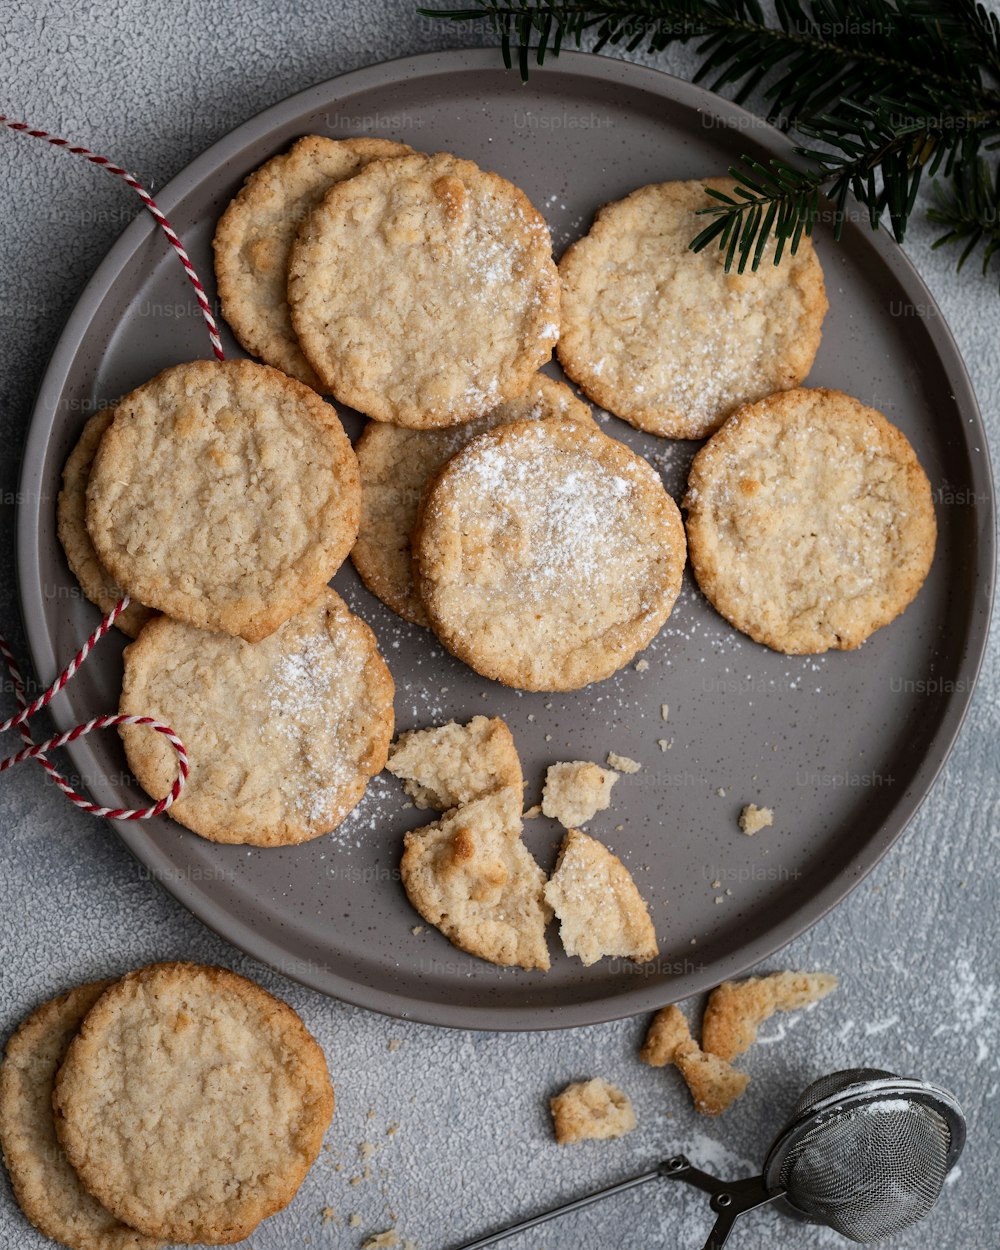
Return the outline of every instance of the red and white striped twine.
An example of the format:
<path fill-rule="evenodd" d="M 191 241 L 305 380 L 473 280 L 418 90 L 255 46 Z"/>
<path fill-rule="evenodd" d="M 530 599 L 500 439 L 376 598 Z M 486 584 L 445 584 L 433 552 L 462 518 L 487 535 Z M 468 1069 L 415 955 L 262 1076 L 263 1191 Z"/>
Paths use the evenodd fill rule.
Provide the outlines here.
<path fill-rule="evenodd" d="M 130 603 L 126 594 L 105 616 L 81 648 L 48 689 L 29 704 L 20 668 L 5 639 L 0 634 L 0 654 L 11 676 L 18 712 L 0 724 L 0 734 L 16 727 L 25 745 L 19 752 L 0 760 L 0 774 L 28 759 L 35 759 L 69 800 L 82 810 L 98 816 L 121 820 L 141 820 L 156 816 L 167 810 L 181 794 L 189 773 L 189 762 L 184 744 L 169 726 L 151 717 L 119 714 L 98 716 L 40 744 L 35 743 L 27 726 L 27 721 L 59 694 L 86 660 L 90 652 Z M 47 753 L 97 730 L 120 725 L 142 725 L 164 735 L 177 755 L 177 775 L 167 795 L 148 807 L 134 809 L 101 807 L 78 794 L 47 758 Z M 78 156 L 120 178 L 134 190 L 163 231 L 179 258 L 192 285 L 206 325 L 214 354 L 220 361 L 225 359 L 217 324 L 203 285 L 179 237 L 150 194 L 133 175 L 107 158 L 42 130 L 0 115 L 0 125 L 50 144 Z"/>

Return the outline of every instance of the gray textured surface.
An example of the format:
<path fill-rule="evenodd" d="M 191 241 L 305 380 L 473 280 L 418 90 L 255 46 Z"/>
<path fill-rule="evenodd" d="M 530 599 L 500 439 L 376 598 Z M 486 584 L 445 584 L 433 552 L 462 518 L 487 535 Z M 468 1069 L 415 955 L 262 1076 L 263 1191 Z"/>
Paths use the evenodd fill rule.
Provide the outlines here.
<path fill-rule="evenodd" d="M 1000 1036 L 997 1018 L 997 829 L 1000 822 L 1000 675 L 995 641 L 961 741 L 928 801 L 888 859 L 846 903 L 773 961 L 773 966 L 826 967 L 844 978 L 837 998 L 809 1013 L 770 1024 L 746 1064 L 755 1078 L 747 1096 L 718 1124 L 693 1116 L 673 1074 L 646 1070 L 634 1058 L 645 1021 L 635 1020 L 563 1034 L 512 1036 L 452 1033 L 387 1020 L 322 999 L 260 968 L 211 935 L 142 872 L 104 826 L 74 811 L 33 771 L 21 769 L 0 784 L 1 1031 L 4 1036 L 35 1003 L 71 983 L 166 957 L 227 963 L 290 999 L 326 1047 L 339 1106 L 326 1152 L 291 1209 L 269 1222 L 251 1240 L 256 1250 L 353 1245 L 393 1222 L 422 1248 L 450 1245 L 482 1229 L 615 1178 L 680 1147 L 715 1171 L 752 1169 L 804 1082 L 834 1067 L 870 1063 L 935 1078 L 954 1089 L 970 1114 L 970 1143 L 957 1178 L 931 1219 L 895 1244 L 948 1248 L 997 1245 L 988 1179 L 996 1171 Z M 234 124 L 301 87 L 375 60 L 484 38 L 416 17 L 409 3 L 179 4 L 168 10 L 147 1 L 93 6 L 12 2 L 6 6 L 0 41 L 5 110 L 100 147 L 159 186 Z M 0 470 L 0 624 L 21 655 L 25 650 L 13 586 L 11 541 L 18 447 L 43 363 L 84 280 L 137 207 L 129 192 L 82 165 L 14 136 L 1 135 L 7 174 L 0 192 L 0 417 L 5 453 Z M 709 1222 L 700 1200 L 663 1186 L 599 1207 L 513 1245 L 593 1248 L 633 1242 L 695 1247 Z M 906 245 L 959 339 L 997 447 L 1000 439 L 994 399 L 1000 379 L 1000 309 L 994 285 L 952 274 L 948 254 L 929 252 L 930 232 L 919 222 Z M 566 1081 L 597 1073 L 622 1083 L 635 1100 L 641 1128 L 620 1143 L 559 1149 L 550 1140 L 544 1099 Z M 752 1250 L 783 1244 L 807 1247 L 846 1244 L 821 1230 L 791 1228 L 765 1216 L 744 1228 L 733 1244 Z M 0 1250 L 46 1244 L 22 1220 L 3 1180 L 0 1192 Z M 358 1148 L 365 1140 L 376 1146 L 366 1179 Z M 655 63 L 684 71 L 691 60 L 681 52 Z"/>

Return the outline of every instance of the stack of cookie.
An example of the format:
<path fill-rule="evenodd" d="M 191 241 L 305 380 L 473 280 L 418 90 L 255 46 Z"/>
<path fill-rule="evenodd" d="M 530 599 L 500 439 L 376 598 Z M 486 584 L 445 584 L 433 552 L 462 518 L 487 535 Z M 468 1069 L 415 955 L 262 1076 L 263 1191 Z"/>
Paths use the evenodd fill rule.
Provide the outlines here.
<path fill-rule="evenodd" d="M 334 409 L 307 386 L 266 365 L 237 360 L 174 366 L 120 400 L 112 411 L 92 417 L 66 467 L 58 508 L 60 538 L 86 593 L 107 610 L 124 589 L 134 599 L 120 624 L 138 639 L 126 651 L 121 712 L 152 715 L 173 727 L 188 747 L 192 769 L 184 794 L 170 811 L 175 819 L 210 840 L 270 845 L 300 842 L 334 828 L 359 800 L 369 778 L 382 768 L 392 732 L 393 683 L 371 632 L 326 585 L 355 542 L 361 509 L 357 460 Z M 160 735 L 130 726 L 122 732 L 131 768 L 151 796 L 162 797 L 172 784 L 175 761 Z"/>
<path fill-rule="evenodd" d="M 526 689 L 575 689 L 615 672 L 655 636 L 678 594 L 686 547 L 678 511 L 642 458 L 599 433 L 587 406 L 563 385 L 535 371 L 549 359 L 560 328 L 560 284 L 545 223 L 517 186 L 456 156 L 393 151 L 390 143 L 307 137 L 253 173 L 221 219 L 215 238 L 216 269 L 225 314 L 245 347 L 372 418 L 357 446 L 362 482 L 362 520 L 352 559 L 368 587 L 404 618 L 431 626 L 450 650 L 483 675 Z M 471 481 L 444 473 L 462 451 Z M 483 436 L 503 426 L 494 444 Z"/>
<path fill-rule="evenodd" d="M 74 1250 L 154 1250 L 165 1243 L 227 1244 L 245 1239 L 261 1221 L 289 1204 L 316 1158 L 333 1112 L 334 1098 L 323 1053 L 294 1011 L 253 983 L 225 969 L 167 962 L 146 967 L 121 978 L 82 985 L 38 1007 L 11 1037 L 0 1072 L 0 1143 L 18 1203 L 37 1229 Z"/>

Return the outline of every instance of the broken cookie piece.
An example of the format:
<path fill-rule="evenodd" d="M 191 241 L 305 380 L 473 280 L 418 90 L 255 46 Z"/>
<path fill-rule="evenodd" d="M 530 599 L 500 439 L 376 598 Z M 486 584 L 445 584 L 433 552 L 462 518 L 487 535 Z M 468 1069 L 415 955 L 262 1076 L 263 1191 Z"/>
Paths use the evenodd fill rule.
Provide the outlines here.
<path fill-rule="evenodd" d="M 599 1078 L 572 1084 L 549 1100 L 556 1140 L 562 1145 L 585 1140 L 603 1140 L 619 1138 L 636 1127 L 637 1121 L 630 1099 L 620 1090 Z"/>
<path fill-rule="evenodd" d="M 691 1093 L 697 1112 L 706 1115 L 720 1115 L 747 1087 L 751 1077 L 731 1067 L 727 1061 L 716 1055 L 703 1051 L 692 1037 L 686 1018 L 675 1004 L 662 1009 L 654 1016 L 640 1052 L 640 1060 L 652 1066 L 676 1065 Z"/>
<path fill-rule="evenodd" d="M 754 977 L 740 982 L 726 981 L 712 991 L 705 1010 L 702 1027 L 702 1044 L 705 1050 L 729 1061 L 747 1050 L 755 1040 L 759 1026 L 777 1011 L 791 1011 L 800 1009 L 823 998 L 837 986 L 837 978 L 829 974 L 813 973 L 780 972 L 764 977 Z"/>
<path fill-rule="evenodd" d="M 560 937 L 567 954 L 578 956 L 586 966 L 605 956 L 623 956 L 642 964 L 659 954 L 655 931 L 646 906 L 628 870 L 601 842 L 577 830 L 569 830 L 564 838 L 556 868 L 545 888 L 545 898 L 561 922 Z"/>
<path fill-rule="evenodd" d="M 510 730 L 502 719 L 476 716 L 466 726 L 452 721 L 444 725 L 402 733 L 390 749 L 386 769 L 405 782 L 405 789 L 418 808 L 446 810 L 468 803 L 506 787 L 522 788 L 521 765 Z"/>
<path fill-rule="evenodd" d="M 587 823 L 599 811 L 606 810 L 610 805 L 612 788 L 619 775 L 592 762 L 573 761 L 553 764 L 547 769 L 542 802 L 542 811 L 545 816 L 555 819 L 568 829 Z"/>
<path fill-rule="evenodd" d="M 660 1067 L 673 1063 L 675 1053 L 681 1045 L 692 1040 L 689 1026 L 686 1018 L 674 1003 L 657 1012 L 652 1021 L 648 1030 L 640 1052 L 640 1060 L 651 1066 Z"/>
<path fill-rule="evenodd" d="M 721 1114 L 744 1092 L 750 1080 L 749 1075 L 735 1069 L 725 1060 L 714 1054 L 705 1052 L 691 1039 L 676 1048 L 673 1059 L 690 1091 L 697 1111 L 703 1115 L 714 1116 Z"/>
<path fill-rule="evenodd" d="M 521 841 L 521 788 L 508 787 L 447 813 L 440 821 L 405 835 L 400 879 L 412 904 L 424 919 L 441 930 L 460 950 L 497 964 L 547 970 L 550 964 L 544 929 L 552 914 L 544 898 L 545 875 Z"/>

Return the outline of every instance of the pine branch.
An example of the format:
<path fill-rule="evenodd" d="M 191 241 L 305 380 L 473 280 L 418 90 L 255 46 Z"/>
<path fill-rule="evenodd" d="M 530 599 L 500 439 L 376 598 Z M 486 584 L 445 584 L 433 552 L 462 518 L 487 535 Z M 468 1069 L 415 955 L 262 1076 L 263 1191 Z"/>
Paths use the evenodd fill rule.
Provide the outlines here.
<path fill-rule="evenodd" d="M 840 238 L 851 196 L 866 209 L 873 230 L 887 213 L 894 238 L 902 242 L 924 176 L 940 173 L 954 184 L 950 201 L 939 191 L 938 221 L 950 228 L 938 242 L 966 242 L 960 264 L 985 239 L 985 269 L 1000 248 L 995 212 L 1000 172 L 993 182 L 980 161 L 1000 135 L 1000 19 L 975 0 L 774 0 L 775 22 L 769 23 L 758 0 L 593 0 L 589 3 L 548 0 L 478 0 L 475 9 L 421 9 L 424 14 L 460 21 L 486 18 L 499 38 L 508 69 L 516 49 L 522 77 L 527 77 L 531 52 L 540 64 L 571 40 L 579 47 L 585 35 L 593 35 L 595 52 L 610 47 L 658 52 L 674 43 L 696 41 L 702 64 L 694 77 L 714 90 L 730 87 L 738 103 L 760 88 L 778 124 L 793 126 L 811 144 L 794 149 L 803 167 L 774 159 L 766 164 L 747 157 L 729 171 L 735 182 L 733 193 L 710 192 L 718 203 L 703 211 L 712 219 L 690 244 L 697 251 L 716 241 L 726 255 L 726 268 L 757 269 L 772 238 L 775 264 L 812 230 L 824 200 L 830 202 L 835 235 Z"/>
<path fill-rule="evenodd" d="M 991 174 L 987 162 L 980 160 L 971 165 L 955 169 L 950 193 L 936 182 L 933 188 L 937 205 L 928 210 L 928 219 L 935 224 L 945 226 L 947 230 L 932 244 L 934 248 L 949 244 L 965 243 L 957 264 L 959 271 L 978 246 L 984 243 L 982 273 L 986 275 L 994 259 L 1000 255 L 1000 166 Z"/>

